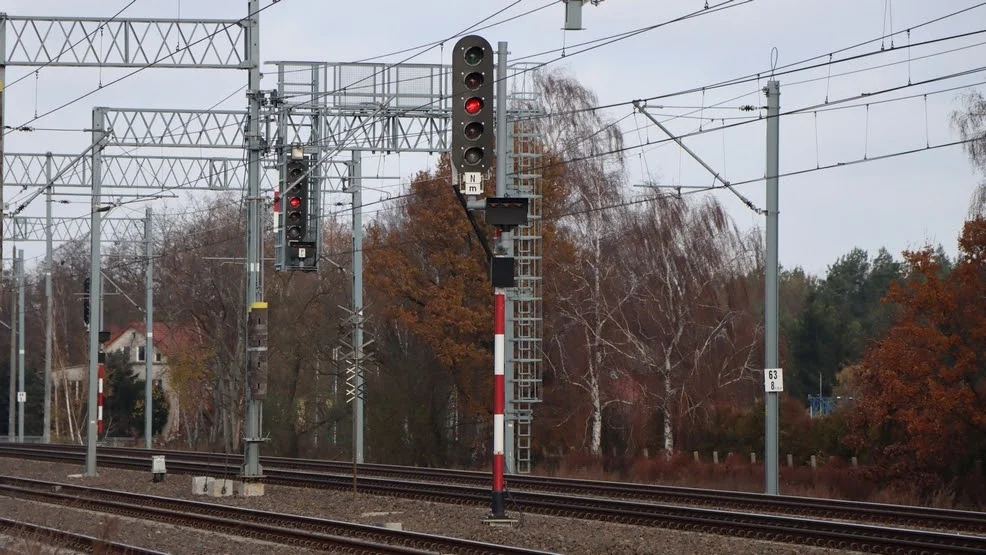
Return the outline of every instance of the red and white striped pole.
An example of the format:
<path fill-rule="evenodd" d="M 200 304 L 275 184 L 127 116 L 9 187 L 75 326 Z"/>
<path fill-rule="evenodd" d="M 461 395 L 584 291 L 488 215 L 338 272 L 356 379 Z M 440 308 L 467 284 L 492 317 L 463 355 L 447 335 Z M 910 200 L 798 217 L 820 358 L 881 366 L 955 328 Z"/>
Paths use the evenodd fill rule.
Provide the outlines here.
<path fill-rule="evenodd" d="M 495 288 L 494 327 L 495 334 L 494 341 L 494 416 L 493 471 L 492 518 L 505 518 L 504 479 L 505 458 L 504 453 L 504 438 L 505 380 L 504 376 L 505 362 L 505 290 L 501 288 Z"/>
<path fill-rule="evenodd" d="M 98 381 L 97 404 L 97 434 L 102 434 L 104 427 L 103 418 L 104 390 L 105 362 L 98 362 Z"/>

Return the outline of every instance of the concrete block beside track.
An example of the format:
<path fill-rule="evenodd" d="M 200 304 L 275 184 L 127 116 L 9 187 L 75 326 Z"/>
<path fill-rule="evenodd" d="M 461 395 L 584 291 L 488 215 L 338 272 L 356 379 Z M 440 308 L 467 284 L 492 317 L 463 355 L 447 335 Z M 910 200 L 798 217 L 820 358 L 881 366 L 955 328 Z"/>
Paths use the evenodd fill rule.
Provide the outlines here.
<path fill-rule="evenodd" d="M 224 479 L 207 478 L 207 485 L 208 495 L 212 497 L 219 497 L 232 496 L 234 493 L 234 489 L 239 482 L 235 482 L 232 480 Z"/>
<path fill-rule="evenodd" d="M 236 495 L 244 497 L 260 496 L 264 496 L 264 483 L 255 481 L 245 482 L 236 481 L 235 483 Z"/>
<path fill-rule="evenodd" d="M 211 478 L 203 476 L 197 476 L 192 478 L 192 493 L 195 495 L 204 495 L 208 494 L 208 483 Z"/>

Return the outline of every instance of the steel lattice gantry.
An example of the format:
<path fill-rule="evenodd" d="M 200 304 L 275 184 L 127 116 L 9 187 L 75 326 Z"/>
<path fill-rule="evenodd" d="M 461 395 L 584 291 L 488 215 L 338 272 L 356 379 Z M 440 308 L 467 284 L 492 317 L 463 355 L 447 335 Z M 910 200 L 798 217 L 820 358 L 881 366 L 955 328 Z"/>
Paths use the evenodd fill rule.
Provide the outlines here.
<path fill-rule="evenodd" d="M 276 121 L 277 136 L 272 142 L 277 145 L 304 144 L 308 151 L 321 157 L 341 150 L 383 152 L 448 152 L 451 121 L 450 97 L 451 87 L 450 66 L 435 64 L 386 64 L 277 61 L 278 94 L 270 109 L 270 117 Z M 507 361 L 508 375 L 513 375 L 511 391 L 513 398 L 507 405 L 507 419 L 516 423 L 515 456 L 508 464 L 519 472 L 528 473 L 531 469 L 533 405 L 541 401 L 543 325 L 542 320 L 542 251 L 541 206 L 542 190 L 541 151 L 531 116 L 544 112 L 529 76 L 533 65 L 511 65 L 513 92 L 510 97 L 507 117 L 509 129 L 508 190 L 512 196 L 524 196 L 529 198 L 529 224 L 514 231 L 517 287 L 508 290 L 509 312 Z"/>
<path fill-rule="evenodd" d="M 264 148 L 260 131 L 260 89 L 259 0 L 247 0 L 247 15 L 241 19 L 215 20 L 107 18 L 16 17 L 0 14 L 0 83 L 5 82 L 5 67 L 10 66 L 86 67 L 97 68 L 110 67 L 144 69 L 150 67 L 232 69 L 246 70 L 249 107 L 240 142 L 234 148 L 246 150 L 248 215 L 246 308 L 262 297 L 260 262 L 262 257 L 260 184 L 261 180 L 261 155 Z M 93 115 L 92 168 L 92 205 L 90 242 L 92 265 L 91 274 L 93 298 L 100 299 L 100 199 L 103 168 L 102 151 L 109 143 L 109 130 L 104 124 L 103 115 L 97 108 Z M 261 401 L 251 397 L 248 387 L 243 479 L 252 481 L 262 476 L 259 459 Z M 97 326 L 90 326 L 89 343 L 89 412 L 94 415 L 96 402 Z M 96 420 L 89 419 L 87 437 L 86 475 L 96 475 Z M 0 87 L 0 128 L 3 124 L 3 93 Z M 5 149 L 0 138 L 0 154 Z M 0 197 L 4 188 L 0 183 Z"/>
<path fill-rule="evenodd" d="M 246 190 L 246 165 L 242 158 L 217 156 L 209 157 L 112 155 L 102 154 L 102 186 L 105 193 L 111 197 L 115 192 L 149 194 L 173 192 L 181 190 L 240 191 Z M 47 183 L 46 166 L 50 159 L 52 175 L 60 175 L 52 184 L 57 192 L 67 188 L 91 190 L 92 171 L 91 158 L 85 157 L 72 164 L 77 156 L 64 154 L 36 153 L 5 153 L 3 182 L 7 186 L 18 186 L 22 188 L 41 187 Z M 267 174 L 263 176 L 268 186 L 273 187 Z"/>
<path fill-rule="evenodd" d="M 249 68 L 244 47 L 247 20 L 213 20 L 33 17 L 9 16 L 0 12 L 0 24 L 6 37 L 6 66 L 114 67 L 129 68 L 151 65 L 174 68 Z"/>
<path fill-rule="evenodd" d="M 29 217 L 20 216 L 4 220 L 4 237 L 16 242 L 33 241 L 47 241 L 48 235 L 48 224 L 45 217 Z M 102 233 L 109 232 L 109 237 L 102 238 L 103 243 L 128 241 L 133 242 L 143 242 L 144 228 L 143 219 L 121 218 L 103 218 L 101 222 L 102 226 Z M 87 214 L 85 217 L 51 217 L 51 241 L 64 242 L 85 238 L 90 233 L 90 222 Z"/>
<path fill-rule="evenodd" d="M 301 143 L 328 152 L 339 150 L 383 152 L 424 152 L 431 153 L 447 151 L 450 128 L 449 87 L 449 67 L 438 64 L 401 64 L 397 65 L 279 61 L 272 63 L 277 67 L 279 103 L 273 109 L 278 122 L 277 144 Z"/>

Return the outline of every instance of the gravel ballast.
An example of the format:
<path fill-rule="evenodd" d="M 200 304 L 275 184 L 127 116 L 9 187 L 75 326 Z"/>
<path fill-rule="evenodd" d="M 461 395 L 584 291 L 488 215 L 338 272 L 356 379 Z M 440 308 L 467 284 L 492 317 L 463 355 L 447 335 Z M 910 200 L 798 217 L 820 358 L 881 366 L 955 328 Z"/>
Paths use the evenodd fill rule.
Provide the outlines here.
<path fill-rule="evenodd" d="M 797 554 L 801 555 L 834 554 L 842 551 L 706 534 L 530 514 L 520 515 L 507 505 L 508 516 L 521 518 L 518 526 L 505 528 L 488 526 L 481 521 L 489 512 L 485 507 L 446 504 L 329 490 L 319 490 L 267 485 L 264 496 L 211 498 L 192 494 L 192 476 L 169 474 L 163 482 L 152 483 L 151 474 L 110 468 L 100 468 L 98 477 L 68 477 L 82 473 L 81 466 L 13 458 L 0 458 L 0 474 L 177 498 L 219 503 L 265 511 L 295 514 L 372 525 L 399 523 L 404 530 L 462 538 L 576 555 L 616 554 L 703 553 Z M 0 497 L 0 515 L 11 518 L 97 536 L 112 528 L 111 540 L 174 553 L 205 553 L 216 555 L 228 553 L 301 554 L 307 552 L 299 548 L 236 538 L 226 535 L 166 524 L 109 516 L 109 525 L 102 514 L 82 510 L 66 509 L 47 504 Z"/>

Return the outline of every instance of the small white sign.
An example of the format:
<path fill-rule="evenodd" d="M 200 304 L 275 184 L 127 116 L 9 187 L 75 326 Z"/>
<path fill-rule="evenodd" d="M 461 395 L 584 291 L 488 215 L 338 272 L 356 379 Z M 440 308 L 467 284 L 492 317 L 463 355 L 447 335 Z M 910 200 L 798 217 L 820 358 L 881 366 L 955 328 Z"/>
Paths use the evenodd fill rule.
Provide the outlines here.
<path fill-rule="evenodd" d="M 17 402 L 20 403 L 25 403 L 26 401 L 26 392 L 20 391 L 21 392 L 17 392 Z"/>
<path fill-rule="evenodd" d="M 302 247 L 298 249 L 298 258 L 304 259 L 307 255 L 306 248 Z"/>
<path fill-rule="evenodd" d="M 467 195 L 482 195 L 482 174 L 479 172 L 464 172 L 462 175 L 460 192 Z"/>
<path fill-rule="evenodd" d="M 764 369 L 764 382 L 765 392 L 779 392 L 783 391 L 783 368 Z"/>

